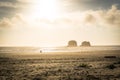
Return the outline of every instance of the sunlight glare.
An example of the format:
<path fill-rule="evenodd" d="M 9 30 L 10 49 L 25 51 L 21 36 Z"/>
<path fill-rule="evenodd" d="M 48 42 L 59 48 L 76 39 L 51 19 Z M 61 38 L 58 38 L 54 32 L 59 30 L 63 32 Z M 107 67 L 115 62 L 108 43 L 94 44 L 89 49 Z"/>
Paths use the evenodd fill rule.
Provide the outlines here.
<path fill-rule="evenodd" d="M 32 9 L 33 11 L 33 13 L 31 17 L 36 18 L 40 18 L 52 20 L 58 17 L 59 15 L 59 8 L 57 0 L 37 0 L 34 4 Z"/>

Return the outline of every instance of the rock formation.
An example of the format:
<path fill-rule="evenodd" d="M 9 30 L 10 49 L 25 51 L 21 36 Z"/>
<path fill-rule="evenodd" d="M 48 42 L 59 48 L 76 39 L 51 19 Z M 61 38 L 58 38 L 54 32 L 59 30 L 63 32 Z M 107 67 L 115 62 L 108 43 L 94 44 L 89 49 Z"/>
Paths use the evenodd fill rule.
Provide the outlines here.
<path fill-rule="evenodd" d="M 89 41 L 83 41 L 81 45 L 82 46 L 91 46 L 91 45 Z"/>
<path fill-rule="evenodd" d="M 68 47 L 77 47 L 77 42 L 74 40 L 72 40 L 68 42 Z"/>

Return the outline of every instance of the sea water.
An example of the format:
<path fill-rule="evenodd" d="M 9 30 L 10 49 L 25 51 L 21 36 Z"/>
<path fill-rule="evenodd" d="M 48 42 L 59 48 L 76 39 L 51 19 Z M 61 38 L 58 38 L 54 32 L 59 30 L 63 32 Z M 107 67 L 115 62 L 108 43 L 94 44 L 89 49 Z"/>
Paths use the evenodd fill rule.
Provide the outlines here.
<path fill-rule="evenodd" d="M 112 51 L 110 50 L 114 51 L 113 50 L 115 51 L 120 50 L 120 46 L 93 46 L 89 47 L 42 47 L 44 48 L 38 47 L 0 47 L 0 53 L 24 53 L 22 52 L 27 53 L 33 53 L 48 52 L 81 52 L 96 51 Z"/>

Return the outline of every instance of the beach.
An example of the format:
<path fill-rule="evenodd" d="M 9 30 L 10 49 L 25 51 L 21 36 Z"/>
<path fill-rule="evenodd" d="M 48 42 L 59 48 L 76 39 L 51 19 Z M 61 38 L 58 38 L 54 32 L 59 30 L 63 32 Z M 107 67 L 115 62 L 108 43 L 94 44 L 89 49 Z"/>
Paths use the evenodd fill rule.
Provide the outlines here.
<path fill-rule="evenodd" d="M 0 80 L 120 80 L 120 50 L 115 50 L 117 51 L 103 51 L 85 52 L 51 52 L 32 54 L 20 54 L 18 55 L 17 53 L 5 54 L 1 53 L 0 62 Z M 107 56 L 109 57 L 104 57 Z M 110 57 L 113 56 L 115 57 Z"/>

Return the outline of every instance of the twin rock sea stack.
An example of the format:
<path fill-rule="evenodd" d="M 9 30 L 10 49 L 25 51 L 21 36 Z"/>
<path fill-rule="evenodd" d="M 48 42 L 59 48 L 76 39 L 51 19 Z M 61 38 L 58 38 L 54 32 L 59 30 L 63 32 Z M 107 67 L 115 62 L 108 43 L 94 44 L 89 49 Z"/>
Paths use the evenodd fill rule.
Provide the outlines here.
<path fill-rule="evenodd" d="M 76 41 L 74 40 L 70 40 L 68 43 L 68 47 L 77 47 L 78 46 Z M 85 47 L 90 47 L 91 45 L 89 41 L 83 41 L 80 46 Z"/>

